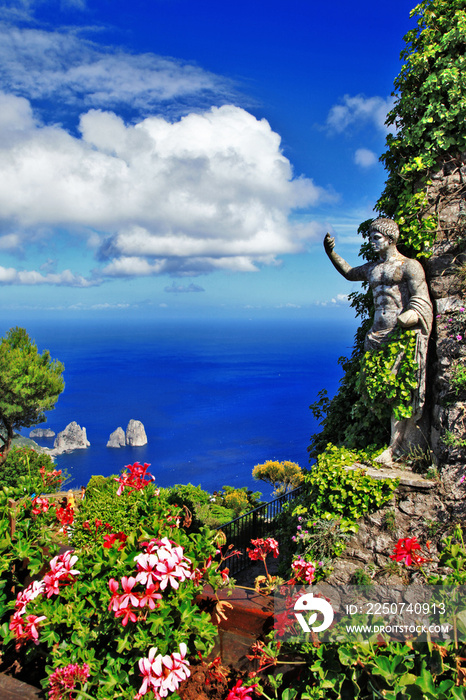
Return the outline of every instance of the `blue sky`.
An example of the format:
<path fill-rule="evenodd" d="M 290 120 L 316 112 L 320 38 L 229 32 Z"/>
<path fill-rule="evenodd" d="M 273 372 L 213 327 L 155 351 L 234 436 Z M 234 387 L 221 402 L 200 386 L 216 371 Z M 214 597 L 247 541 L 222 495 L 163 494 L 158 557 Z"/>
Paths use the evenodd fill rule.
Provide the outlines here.
<path fill-rule="evenodd" d="M 405 34 L 415 23 L 409 16 L 412 0 L 319 3 L 313 0 L 237 0 L 233 3 L 201 0 L 5 0 L 0 4 L 0 312 L 20 319 L 28 314 L 77 315 L 145 314 L 150 315 L 279 315 L 348 314 L 346 296 L 354 287 L 338 276 L 323 254 L 322 239 L 327 229 L 335 234 L 340 253 L 355 262 L 359 248 L 356 231 L 360 222 L 370 217 L 386 176 L 379 159 L 387 132 L 384 124 Z"/>

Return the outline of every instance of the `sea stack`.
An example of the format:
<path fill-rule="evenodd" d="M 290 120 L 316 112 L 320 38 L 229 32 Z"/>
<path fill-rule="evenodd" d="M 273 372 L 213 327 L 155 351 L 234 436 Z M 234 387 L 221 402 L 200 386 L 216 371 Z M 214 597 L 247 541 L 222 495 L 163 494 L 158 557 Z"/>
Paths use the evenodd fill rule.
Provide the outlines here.
<path fill-rule="evenodd" d="M 37 438 L 52 438 L 56 435 L 54 431 L 48 428 L 36 428 L 29 433 L 29 437 L 32 439 Z"/>
<path fill-rule="evenodd" d="M 145 430 L 142 422 L 137 420 L 131 419 L 128 424 L 126 431 L 126 445 L 134 447 L 142 446 L 147 444 L 147 438 Z"/>
<path fill-rule="evenodd" d="M 125 432 L 122 427 L 118 427 L 115 431 L 110 434 L 109 439 L 106 446 L 110 448 L 117 448 L 124 447 L 126 443 Z"/>
<path fill-rule="evenodd" d="M 76 421 L 74 421 L 66 426 L 65 430 L 59 432 L 54 442 L 54 452 L 57 454 L 64 452 L 72 451 L 78 449 L 84 449 L 90 446 L 88 439 L 87 441 L 86 429 L 79 426 Z"/>

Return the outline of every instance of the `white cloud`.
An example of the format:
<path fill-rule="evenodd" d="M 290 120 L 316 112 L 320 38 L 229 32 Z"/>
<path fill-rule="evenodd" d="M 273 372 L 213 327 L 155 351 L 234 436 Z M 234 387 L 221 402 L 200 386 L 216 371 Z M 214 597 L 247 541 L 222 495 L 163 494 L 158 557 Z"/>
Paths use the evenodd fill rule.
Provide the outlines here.
<path fill-rule="evenodd" d="M 4 251 L 7 250 L 18 250 L 21 245 L 21 237 L 16 233 L 11 233 L 1 236 L 0 237 L 0 250 Z"/>
<path fill-rule="evenodd" d="M 317 231 L 313 225 L 292 224 L 289 218 L 294 209 L 333 199 L 334 195 L 305 178 L 293 178 L 291 166 L 280 150 L 280 138 L 265 120 L 258 120 L 243 109 L 229 105 L 212 108 L 202 114 L 190 114 L 172 123 L 160 117 L 151 117 L 129 126 L 113 113 L 92 110 L 83 115 L 80 124 L 82 138 L 74 137 L 59 126 L 44 126 L 36 121 L 25 99 L 3 94 L 0 101 L 5 108 L 0 126 L 0 225 L 21 232 L 23 237 L 36 235 L 37 229 L 59 227 L 81 233 L 87 229 L 93 246 L 101 239 L 99 256 L 104 265 L 102 274 L 112 277 L 145 276 L 165 273 L 186 276 L 201 274 L 218 269 L 253 272 L 260 265 L 276 264 L 278 255 L 302 251 L 304 241 L 315 238 Z"/>
<path fill-rule="evenodd" d="M 356 164 L 364 168 L 368 168 L 373 166 L 377 164 L 378 160 L 377 154 L 369 149 L 364 148 L 360 148 L 356 150 L 354 158 Z"/>
<path fill-rule="evenodd" d="M 359 126 L 370 123 L 384 133 L 393 130 L 393 126 L 389 128 L 384 124 L 388 113 L 392 108 L 394 104 L 394 100 L 392 97 L 384 98 L 377 96 L 367 98 L 363 95 L 350 96 L 345 94 L 341 104 L 335 105 L 331 108 L 327 118 L 327 126 L 330 130 L 340 133 L 344 131 L 349 127 L 355 125 Z"/>
<path fill-rule="evenodd" d="M 341 293 L 336 295 L 336 297 L 332 298 L 331 301 L 334 304 L 343 304 L 345 305 L 349 303 L 349 298 L 347 294 L 341 294 Z"/>
<path fill-rule="evenodd" d="M 82 38 L 75 33 L 60 31 L 49 32 L 38 29 L 24 29 L 14 28 L 6 24 L 0 26 L 0 88 L 34 100 L 45 100 L 56 99 L 54 110 L 59 113 L 60 105 L 78 105 L 82 108 L 97 106 L 107 108 L 123 104 L 146 113 L 157 105 L 170 103 L 171 112 L 186 112 L 186 104 L 195 97 L 197 106 L 216 104 L 230 100 L 234 91 L 233 86 L 227 80 L 206 71 L 196 65 L 150 53 L 135 55 L 114 47 L 106 47 Z"/>
<path fill-rule="evenodd" d="M 70 270 L 66 270 L 60 273 L 49 273 L 45 275 L 33 270 L 29 271 L 21 270 L 19 271 L 14 268 L 6 268 L 0 265 L 0 285 L 25 285 L 29 286 L 40 285 L 52 285 L 78 287 L 88 287 L 99 283 L 90 279 L 86 279 L 82 276 L 73 274 Z"/>

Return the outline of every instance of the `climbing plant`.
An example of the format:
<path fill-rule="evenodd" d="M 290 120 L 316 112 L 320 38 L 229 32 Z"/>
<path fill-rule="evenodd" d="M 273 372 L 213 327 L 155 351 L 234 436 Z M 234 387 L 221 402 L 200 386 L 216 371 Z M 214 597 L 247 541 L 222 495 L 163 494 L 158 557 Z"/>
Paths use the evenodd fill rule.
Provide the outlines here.
<path fill-rule="evenodd" d="M 466 147 L 466 58 L 464 48 L 466 40 L 466 0 L 425 0 L 412 10 L 411 16 L 418 16 L 417 26 L 405 36 L 405 47 L 401 54 L 404 64 L 395 82 L 395 104 L 387 118 L 387 124 L 396 126 L 396 132 L 387 136 L 387 150 L 381 158 L 388 172 L 385 188 L 377 204 L 378 212 L 396 220 L 401 229 L 401 242 L 417 257 L 429 255 L 437 227 L 434 208 L 427 195 L 427 188 L 433 175 L 443 162 L 454 160 Z"/>
<path fill-rule="evenodd" d="M 416 335 L 414 331 L 400 328 L 393 331 L 391 340 L 377 351 L 365 353 L 362 359 L 361 370 L 357 383 L 357 387 L 360 391 L 364 402 L 369 405 L 378 413 L 384 415 L 384 403 L 390 404 L 392 412 L 398 420 L 411 417 L 413 413 L 412 400 L 412 392 L 417 386 L 418 381 L 417 374 L 418 366 L 415 360 L 416 348 Z"/>

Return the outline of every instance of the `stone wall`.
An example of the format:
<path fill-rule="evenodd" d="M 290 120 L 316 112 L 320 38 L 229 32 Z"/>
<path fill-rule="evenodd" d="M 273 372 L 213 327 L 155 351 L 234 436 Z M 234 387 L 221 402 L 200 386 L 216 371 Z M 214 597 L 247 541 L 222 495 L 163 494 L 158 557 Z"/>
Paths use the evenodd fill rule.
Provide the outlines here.
<path fill-rule="evenodd" d="M 432 213 L 438 217 L 438 228 L 432 256 L 426 263 L 426 276 L 434 305 L 435 323 L 431 346 L 430 375 L 431 392 L 430 396 L 431 444 L 434 458 L 438 466 L 446 504 L 455 519 L 466 518 L 466 482 L 461 483 L 461 479 L 466 473 L 466 448 L 449 444 L 445 440 L 448 433 L 460 440 L 466 438 L 466 414 L 465 410 L 466 392 L 458 393 L 452 390 L 451 374 L 457 364 L 466 362 L 466 341 L 463 334 L 460 342 L 451 334 L 449 319 L 452 313 L 466 307 L 466 293 L 465 282 L 458 276 L 458 271 L 466 262 L 466 153 L 462 157 L 445 162 L 433 178 L 427 191 Z"/>

